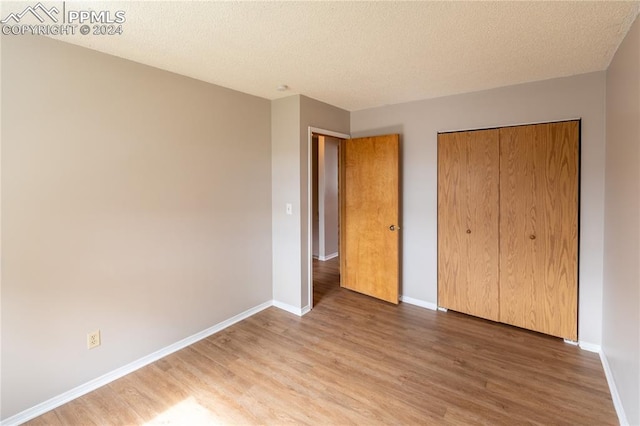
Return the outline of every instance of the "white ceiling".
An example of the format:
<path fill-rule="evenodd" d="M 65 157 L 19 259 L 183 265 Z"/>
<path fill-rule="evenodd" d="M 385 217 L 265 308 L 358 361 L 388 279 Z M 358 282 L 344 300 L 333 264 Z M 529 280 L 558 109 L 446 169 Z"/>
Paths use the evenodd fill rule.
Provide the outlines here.
<path fill-rule="evenodd" d="M 126 11 L 123 36 L 63 36 L 62 40 L 269 99 L 300 93 L 352 111 L 376 106 L 461 93 L 606 69 L 613 55 L 640 9 L 640 2 L 588 1 L 570 2 L 484 2 L 159 2 L 92 2 L 67 2 L 67 7 Z M 290 91 L 280 93 L 275 88 L 281 84 L 289 85 Z"/>

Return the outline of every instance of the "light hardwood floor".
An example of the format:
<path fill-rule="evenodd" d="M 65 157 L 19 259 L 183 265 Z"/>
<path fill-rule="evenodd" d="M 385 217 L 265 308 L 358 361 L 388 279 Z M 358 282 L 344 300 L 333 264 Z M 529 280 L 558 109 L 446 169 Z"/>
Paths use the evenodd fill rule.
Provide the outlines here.
<path fill-rule="evenodd" d="M 395 306 L 338 287 L 338 259 L 316 263 L 314 286 L 315 308 L 303 318 L 271 308 L 31 421 L 29 425 L 154 424 L 268 424 L 364 425 L 381 424 L 618 424 L 599 357 L 551 337 L 451 312 L 436 312 L 405 304 Z"/>

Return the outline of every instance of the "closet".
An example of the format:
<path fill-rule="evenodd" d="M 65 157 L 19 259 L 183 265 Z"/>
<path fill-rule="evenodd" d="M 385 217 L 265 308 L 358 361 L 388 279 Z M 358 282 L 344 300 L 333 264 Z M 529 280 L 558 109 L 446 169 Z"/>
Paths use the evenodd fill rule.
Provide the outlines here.
<path fill-rule="evenodd" d="M 579 142 L 580 121 L 562 122 L 506 127 L 495 129 L 440 133 L 438 137 L 438 305 L 444 308 L 572 340 L 577 340 Z"/>

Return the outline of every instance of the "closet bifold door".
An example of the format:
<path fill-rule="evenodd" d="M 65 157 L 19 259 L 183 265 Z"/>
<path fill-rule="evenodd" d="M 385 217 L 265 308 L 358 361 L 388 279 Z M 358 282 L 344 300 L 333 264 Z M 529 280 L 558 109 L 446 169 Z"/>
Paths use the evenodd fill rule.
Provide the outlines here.
<path fill-rule="evenodd" d="M 495 129 L 438 134 L 438 306 L 495 321 L 499 319 L 499 131 Z"/>
<path fill-rule="evenodd" d="M 572 340 L 577 340 L 577 311 L 578 207 L 579 121 L 500 128 L 500 321 L 520 327 Z"/>

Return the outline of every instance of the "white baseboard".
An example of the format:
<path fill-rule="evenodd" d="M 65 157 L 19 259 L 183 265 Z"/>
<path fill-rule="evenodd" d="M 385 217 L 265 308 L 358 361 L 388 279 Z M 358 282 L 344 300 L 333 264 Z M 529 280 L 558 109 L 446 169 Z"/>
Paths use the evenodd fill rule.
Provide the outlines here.
<path fill-rule="evenodd" d="M 599 353 L 607 381 L 610 391 L 616 413 L 617 413 L 620 425 L 625 426 L 629 425 L 620 396 L 617 389 L 614 378 L 605 353 L 602 349 Z"/>
<path fill-rule="evenodd" d="M 309 306 L 308 305 L 304 307 L 300 308 L 290 305 L 286 303 L 274 300 L 273 302 L 273 306 L 298 316 L 302 316 L 309 312 L 311 310 Z"/>
<path fill-rule="evenodd" d="M 338 257 L 339 253 L 337 252 L 324 256 L 318 256 L 317 259 L 321 261 L 327 261 L 332 259 Z"/>
<path fill-rule="evenodd" d="M 400 296 L 400 300 L 404 303 L 405 303 L 413 305 L 432 310 L 437 310 L 437 305 L 433 303 L 405 296 Z"/>
<path fill-rule="evenodd" d="M 110 372 L 30 408 L 0 422 L 0 426 L 8 426 L 19 425 L 99 388 L 179 350 L 210 336 L 269 307 L 273 306 L 274 302 L 270 300 L 247 310 L 200 332 L 179 341 Z"/>
<path fill-rule="evenodd" d="M 578 341 L 578 346 L 583 350 L 596 353 L 600 353 L 601 351 L 601 346 L 593 343 L 582 341 Z"/>

